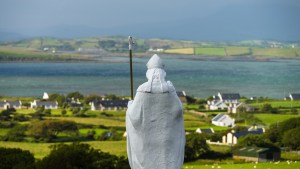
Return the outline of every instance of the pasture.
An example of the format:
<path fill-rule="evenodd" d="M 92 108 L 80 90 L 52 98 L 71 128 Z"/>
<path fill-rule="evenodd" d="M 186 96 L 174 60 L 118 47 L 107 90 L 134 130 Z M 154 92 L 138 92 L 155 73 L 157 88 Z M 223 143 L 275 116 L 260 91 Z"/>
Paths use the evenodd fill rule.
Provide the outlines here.
<path fill-rule="evenodd" d="M 278 122 L 278 123 L 288 119 L 293 118 L 300 117 L 299 115 L 293 115 L 277 114 L 254 114 L 254 116 L 261 120 L 263 120 L 261 121 L 268 125 L 273 124 Z"/>
<path fill-rule="evenodd" d="M 300 162 L 294 161 L 290 162 L 290 161 L 287 162 L 285 161 L 281 162 L 275 162 L 257 163 L 251 163 L 233 164 L 222 164 L 218 165 L 217 163 L 212 165 L 199 165 L 191 164 L 193 165 L 185 164 L 183 167 L 183 169 L 240 169 L 238 168 L 243 169 L 300 169 Z"/>
<path fill-rule="evenodd" d="M 49 154 L 51 150 L 50 146 L 54 144 L 59 144 L 57 143 L 40 143 L 20 142 L 6 142 L 0 141 L 0 143 L 1 147 L 12 148 L 20 148 L 24 150 L 27 150 L 33 153 L 35 158 L 40 159 L 44 157 Z M 99 149 L 103 151 L 104 152 L 108 152 L 115 155 L 122 156 L 127 156 L 126 151 L 126 141 L 90 141 L 86 142 L 83 142 L 90 145 L 95 149 Z"/>

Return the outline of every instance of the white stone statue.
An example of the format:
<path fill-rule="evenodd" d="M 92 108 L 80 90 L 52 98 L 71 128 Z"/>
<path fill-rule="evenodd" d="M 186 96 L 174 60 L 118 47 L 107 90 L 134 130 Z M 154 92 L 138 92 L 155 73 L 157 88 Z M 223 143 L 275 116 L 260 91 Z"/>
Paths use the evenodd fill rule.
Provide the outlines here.
<path fill-rule="evenodd" d="M 153 55 L 147 64 L 148 70 L 146 74 L 148 81 L 139 86 L 134 100 L 129 102 L 126 117 L 127 145 L 127 153 L 131 169 L 181 169 L 183 164 L 184 158 L 185 134 L 183 118 L 183 112 L 182 105 L 177 95 L 175 88 L 170 81 L 165 81 L 166 72 L 164 70 L 164 65 L 158 55 Z"/>

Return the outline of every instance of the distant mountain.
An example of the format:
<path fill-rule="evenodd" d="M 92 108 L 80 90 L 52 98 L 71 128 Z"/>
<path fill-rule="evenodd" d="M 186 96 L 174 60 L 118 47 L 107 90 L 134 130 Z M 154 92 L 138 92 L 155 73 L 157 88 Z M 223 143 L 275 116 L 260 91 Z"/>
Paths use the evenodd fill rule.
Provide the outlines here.
<path fill-rule="evenodd" d="M 29 38 L 25 36 L 17 33 L 7 32 L 1 32 L 0 30 L 0 41 L 16 41 L 21 40 L 27 38 Z"/>

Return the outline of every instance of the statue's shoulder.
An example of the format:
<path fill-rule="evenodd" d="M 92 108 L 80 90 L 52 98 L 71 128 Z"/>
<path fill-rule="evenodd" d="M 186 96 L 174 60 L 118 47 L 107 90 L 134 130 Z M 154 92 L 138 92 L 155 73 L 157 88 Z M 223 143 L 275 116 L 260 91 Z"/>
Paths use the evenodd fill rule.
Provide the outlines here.
<path fill-rule="evenodd" d="M 137 92 L 151 92 L 151 86 L 150 82 L 146 82 L 142 84 L 137 88 Z M 176 91 L 174 86 L 173 86 L 172 82 L 168 81 L 167 80 L 168 92 L 174 92 Z"/>
<path fill-rule="evenodd" d="M 142 84 L 137 88 L 137 92 L 151 92 L 147 90 L 150 90 L 148 89 L 149 83 L 150 82 L 146 82 Z"/>

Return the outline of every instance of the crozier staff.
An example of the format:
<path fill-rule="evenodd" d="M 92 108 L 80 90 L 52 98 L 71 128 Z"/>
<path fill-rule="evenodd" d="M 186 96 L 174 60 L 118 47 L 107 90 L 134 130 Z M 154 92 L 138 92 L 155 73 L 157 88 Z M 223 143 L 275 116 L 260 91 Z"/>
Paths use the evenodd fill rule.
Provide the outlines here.
<path fill-rule="evenodd" d="M 130 78 L 131 92 L 131 100 L 133 100 L 133 82 L 132 67 L 132 49 L 133 43 L 134 45 L 133 39 L 130 35 L 128 38 L 129 44 L 129 50 L 130 64 Z"/>

